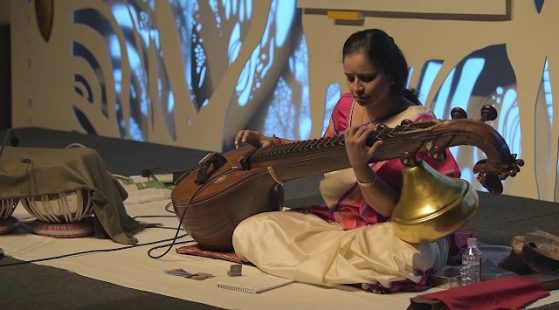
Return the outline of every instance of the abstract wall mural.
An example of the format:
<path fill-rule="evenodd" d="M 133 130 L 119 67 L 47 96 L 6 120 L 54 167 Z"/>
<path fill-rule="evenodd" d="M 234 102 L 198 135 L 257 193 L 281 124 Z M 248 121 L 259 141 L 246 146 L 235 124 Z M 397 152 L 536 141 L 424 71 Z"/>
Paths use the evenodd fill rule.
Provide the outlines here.
<path fill-rule="evenodd" d="M 381 5 L 375 2 L 314 0 L 96 0 L 72 1 L 28 0 L 12 2 L 12 35 L 13 75 L 13 123 L 15 127 L 34 126 L 216 151 L 230 150 L 234 136 L 239 129 L 248 128 L 291 139 L 316 138 L 322 134 L 337 99 L 347 89 L 341 69 L 341 45 L 349 34 L 362 28 L 383 28 L 393 36 L 406 54 L 410 68 L 408 86 L 417 89 L 421 100 L 440 118 L 449 118 L 450 109 L 461 106 L 471 118 L 478 118 L 481 105 L 492 104 L 499 110 L 499 117 L 492 124 L 506 139 L 512 151 L 525 160 L 526 165 L 517 177 L 504 183 L 507 194 L 559 202 L 559 122 L 559 105 L 552 100 L 559 86 L 554 64 L 559 53 L 559 42 L 550 39 L 559 29 L 559 3 L 555 1 L 523 1 L 489 0 L 474 4 L 464 1 L 452 6 L 443 1 L 430 0 L 428 5 L 399 0 Z M 462 146 L 452 150 L 463 168 L 462 177 L 481 189 L 469 168 L 484 155 L 472 147 Z M 334 10 L 362 12 L 363 20 L 331 20 L 327 13 Z"/>
<path fill-rule="evenodd" d="M 223 137 L 228 136 L 232 141 L 232 131 L 244 127 L 268 95 L 273 93 L 281 74 L 285 74 L 289 52 L 298 53 L 289 44 L 301 41 L 301 30 L 298 39 L 292 36 L 292 26 L 298 18 L 295 0 L 285 1 L 218 0 L 210 1 L 184 0 L 154 1 L 134 0 L 64 1 L 58 2 L 39 0 L 13 3 L 14 25 L 23 36 L 17 36 L 25 53 L 21 55 L 28 71 L 21 76 L 25 83 L 50 90 L 20 94 L 28 104 L 23 113 L 24 124 L 137 140 L 179 145 L 215 151 L 228 146 Z M 65 121 L 53 123 L 44 117 L 53 108 L 60 110 L 59 117 Z M 40 78 L 44 70 L 58 73 L 56 81 Z M 294 56 L 293 62 L 299 76 L 301 71 L 301 56 Z M 47 32 L 50 40 L 36 41 L 37 30 L 44 37 Z M 307 121 L 303 135 L 308 139 L 310 126 Z M 296 84 L 302 84 L 297 78 L 286 79 Z M 207 135 L 203 139 L 199 134 L 202 131 Z M 34 74 L 40 68 L 42 73 Z"/>

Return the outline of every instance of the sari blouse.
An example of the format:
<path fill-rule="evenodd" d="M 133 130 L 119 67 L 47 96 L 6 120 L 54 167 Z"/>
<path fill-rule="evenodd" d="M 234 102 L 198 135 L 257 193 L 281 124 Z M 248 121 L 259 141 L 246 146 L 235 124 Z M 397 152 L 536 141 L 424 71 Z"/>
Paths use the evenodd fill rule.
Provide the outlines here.
<path fill-rule="evenodd" d="M 346 230 L 387 221 L 388 219 L 376 212 L 373 207 L 369 206 L 365 200 L 358 185 L 352 168 L 325 173 L 325 178 L 321 181 L 320 190 L 326 205 L 305 208 L 305 212 L 313 213 L 328 221 L 336 221 Z M 329 125 L 325 132 L 324 137 L 339 135 L 343 133 L 351 123 L 354 101 L 351 94 L 345 93 L 340 99 L 333 110 Z M 399 158 L 371 163 L 370 168 L 384 181 L 399 193 L 401 190 L 403 177 L 402 172 L 404 167 Z M 404 111 L 383 122 L 390 127 L 396 126 L 404 119 L 409 119 L 415 122 L 431 121 L 437 118 L 422 106 L 410 106 Z M 424 152 L 417 154 L 417 158 L 423 160 L 439 172 L 448 176 L 456 178 L 460 177 L 460 170 L 450 151 L 445 149 L 446 159 L 440 162 L 432 159 Z"/>

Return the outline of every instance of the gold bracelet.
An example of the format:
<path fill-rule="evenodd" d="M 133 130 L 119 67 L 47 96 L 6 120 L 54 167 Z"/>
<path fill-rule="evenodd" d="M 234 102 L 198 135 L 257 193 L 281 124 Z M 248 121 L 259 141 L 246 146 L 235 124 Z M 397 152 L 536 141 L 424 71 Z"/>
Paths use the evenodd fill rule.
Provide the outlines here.
<path fill-rule="evenodd" d="M 364 187 L 368 188 L 373 187 L 376 183 L 377 179 L 376 175 L 374 181 L 370 182 L 360 182 L 358 179 L 357 182 L 360 187 Z"/>

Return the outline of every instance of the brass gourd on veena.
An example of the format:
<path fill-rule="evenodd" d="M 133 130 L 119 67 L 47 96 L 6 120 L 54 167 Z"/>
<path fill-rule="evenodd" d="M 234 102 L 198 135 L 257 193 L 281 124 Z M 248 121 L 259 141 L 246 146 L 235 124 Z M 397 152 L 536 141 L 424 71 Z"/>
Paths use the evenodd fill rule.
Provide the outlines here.
<path fill-rule="evenodd" d="M 402 161 L 404 165 L 402 189 L 400 199 L 395 208 L 391 217 L 394 227 L 395 234 L 402 240 L 412 243 L 419 243 L 437 240 L 461 228 L 471 219 L 479 205 L 479 199 L 477 193 L 472 187 L 470 183 L 462 179 L 449 177 L 438 172 L 424 161 L 418 159 L 407 153 L 402 155 Z"/>

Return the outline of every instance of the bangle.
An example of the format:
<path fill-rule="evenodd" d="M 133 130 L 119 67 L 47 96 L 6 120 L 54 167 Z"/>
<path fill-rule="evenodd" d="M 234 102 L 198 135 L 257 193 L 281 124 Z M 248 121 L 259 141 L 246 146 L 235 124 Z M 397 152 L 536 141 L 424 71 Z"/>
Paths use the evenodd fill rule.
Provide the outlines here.
<path fill-rule="evenodd" d="M 357 179 L 357 183 L 360 187 L 364 187 L 368 188 L 372 187 L 376 184 L 377 180 L 377 176 L 375 176 L 374 180 L 371 182 L 361 182 L 358 180 Z"/>

